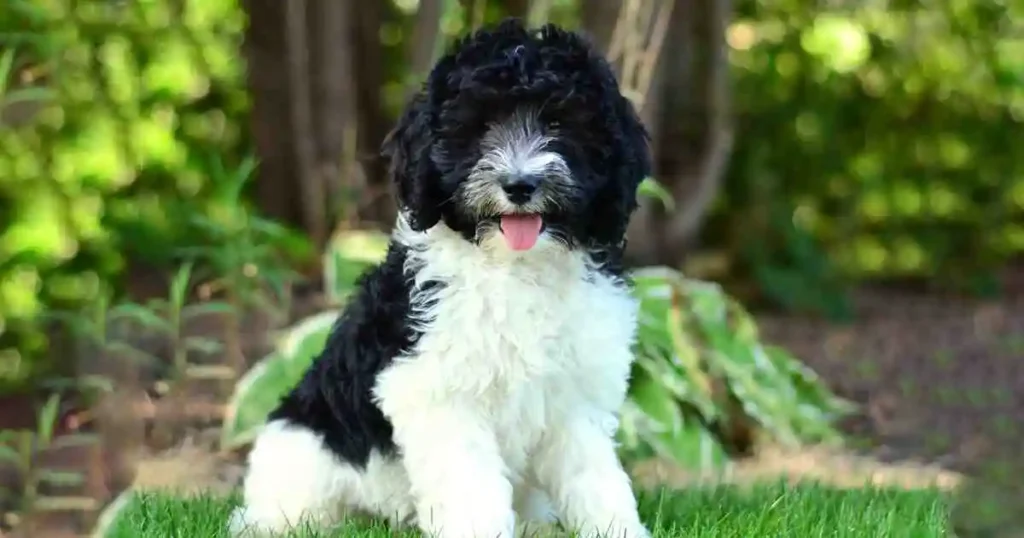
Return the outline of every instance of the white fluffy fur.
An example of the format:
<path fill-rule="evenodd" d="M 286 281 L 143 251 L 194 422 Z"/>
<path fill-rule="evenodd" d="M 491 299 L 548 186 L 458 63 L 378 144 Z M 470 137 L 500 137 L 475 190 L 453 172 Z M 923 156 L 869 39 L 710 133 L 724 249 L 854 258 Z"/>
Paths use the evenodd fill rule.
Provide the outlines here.
<path fill-rule="evenodd" d="M 424 233 L 414 233 L 400 220 L 394 239 L 412 247 L 407 267 L 419 281 L 443 280 L 436 302 L 416 304 L 424 332 L 411 356 L 399 358 L 378 376 L 374 391 L 381 409 L 392 422 L 401 460 L 374 455 L 364 473 L 338 461 L 308 430 L 270 423 L 255 443 L 245 487 L 246 506 L 232 515 L 232 533 L 239 535 L 247 523 L 277 531 L 304 518 L 328 525 L 344 512 L 369 512 L 390 518 L 394 523 L 415 523 L 430 534 L 444 538 L 511 537 L 518 521 L 544 522 L 556 517 L 585 536 L 645 537 L 649 535 L 639 519 L 629 479 L 616 456 L 613 436 L 617 428 L 617 412 L 626 396 L 637 305 L 625 289 L 590 268 L 584 255 L 542 236 L 533 250 L 511 252 L 495 229 L 476 246 L 441 224 Z"/>

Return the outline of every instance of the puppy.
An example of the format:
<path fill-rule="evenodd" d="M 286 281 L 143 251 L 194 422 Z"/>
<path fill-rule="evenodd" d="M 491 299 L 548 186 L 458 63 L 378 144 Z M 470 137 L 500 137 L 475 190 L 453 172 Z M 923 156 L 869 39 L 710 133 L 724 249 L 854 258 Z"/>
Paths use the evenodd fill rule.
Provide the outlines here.
<path fill-rule="evenodd" d="M 232 514 L 231 532 L 281 531 L 298 524 L 331 525 L 347 514 L 362 513 L 420 527 L 427 535 L 447 538 L 512 537 L 518 523 L 559 523 L 586 536 L 646 537 L 629 480 L 616 455 L 617 412 L 626 397 L 638 311 L 621 266 L 627 222 L 636 205 L 636 189 L 651 169 L 647 135 L 630 103 L 622 96 L 608 62 L 581 36 L 551 25 L 532 31 L 511 20 L 464 38 L 439 61 L 383 145 L 397 189 L 400 213 L 384 263 L 365 274 L 321 353 L 299 384 L 282 399 L 253 446 L 244 483 L 244 505 Z"/>

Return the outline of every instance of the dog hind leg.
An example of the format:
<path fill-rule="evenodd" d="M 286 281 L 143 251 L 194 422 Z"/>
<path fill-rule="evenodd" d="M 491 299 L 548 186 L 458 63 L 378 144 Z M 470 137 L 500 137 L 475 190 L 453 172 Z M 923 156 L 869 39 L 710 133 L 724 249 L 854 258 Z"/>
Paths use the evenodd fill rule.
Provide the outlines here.
<path fill-rule="evenodd" d="M 309 525 L 322 528 L 337 523 L 348 505 L 358 503 L 357 495 L 361 478 L 359 471 L 339 461 L 335 455 L 325 448 L 319 436 L 303 427 L 279 420 L 268 423 L 255 442 L 249 457 L 248 468 L 243 487 L 244 504 L 233 512 L 228 525 L 231 536 L 259 536 L 269 533 L 282 533 L 298 526 Z"/>

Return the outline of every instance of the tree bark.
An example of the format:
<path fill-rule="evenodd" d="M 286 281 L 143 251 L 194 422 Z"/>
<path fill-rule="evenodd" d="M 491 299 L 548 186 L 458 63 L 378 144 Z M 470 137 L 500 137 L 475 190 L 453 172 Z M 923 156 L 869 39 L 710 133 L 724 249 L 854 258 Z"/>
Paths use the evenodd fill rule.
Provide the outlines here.
<path fill-rule="evenodd" d="M 628 228 L 627 260 L 634 265 L 665 265 L 680 267 L 720 189 L 732 144 L 727 49 L 725 33 L 731 12 L 731 0 L 674 0 L 669 26 L 646 98 L 639 113 L 651 136 L 651 147 L 654 159 L 654 177 L 671 192 L 676 203 L 675 211 L 666 212 L 659 201 L 643 199 Z M 607 50 L 622 2 L 612 0 L 594 2 L 583 12 L 585 28 Z"/>
<path fill-rule="evenodd" d="M 317 146 L 316 133 L 313 122 L 313 105 L 310 78 L 309 28 L 307 22 L 308 9 L 307 0 L 288 0 L 284 20 L 289 86 L 291 101 L 289 109 L 289 118 L 292 129 L 303 225 L 316 247 L 321 248 L 325 245 L 328 227 L 326 220 L 325 195 L 322 181 L 317 171 Z"/>
<path fill-rule="evenodd" d="M 621 6 L 621 0 L 591 0 L 581 11 L 582 26 L 584 30 L 604 53 L 608 53 L 609 46 Z"/>
<path fill-rule="evenodd" d="M 379 30 L 384 22 L 392 15 L 390 2 L 366 2 L 354 2 L 354 14 L 350 31 L 355 39 L 354 79 L 359 82 L 356 89 L 357 115 L 357 146 L 358 158 L 365 180 L 357 196 L 358 220 L 361 225 L 374 224 L 383 229 L 390 228 L 396 216 L 386 164 L 380 154 L 380 146 L 392 123 L 385 112 L 381 98 L 381 89 L 384 83 L 383 50 L 379 36 Z"/>
<path fill-rule="evenodd" d="M 287 73 L 285 35 L 282 25 L 285 15 L 285 3 L 278 0 L 243 0 L 243 7 L 248 15 L 249 23 L 244 34 L 243 53 L 247 62 L 247 83 L 253 99 L 250 121 L 256 149 L 260 164 L 257 170 L 254 192 L 258 207 L 266 216 L 291 226 L 304 227 L 297 190 L 290 179 L 297 166 L 293 145 L 294 138 L 288 116 L 290 97 Z"/>
<path fill-rule="evenodd" d="M 352 218 L 363 200 L 356 197 L 367 190 L 366 177 L 373 177 L 356 165 L 358 136 L 369 136 L 378 144 L 382 136 L 379 91 L 381 85 L 380 54 L 373 51 L 379 20 L 371 31 L 364 31 L 353 3 L 341 0 L 246 0 L 243 5 L 250 18 L 244 49 L 249 66 L 248 81 L 253 97 L 252 128 L 260 161 L 255 190 L 257 204 L 264 214 L 305 231 L 318 246 L 323 246 L 333 225 L 342 217 Z M 374 55 L 357 63 L 355 56 L 364 51 Z M 363 38 L 371 41 L 368 46 L 360 46 Z M 367 142 L 375 158 L 378 150 Z M 374 159 L 368 159 L 369 166 L 378 166 Z M 365 123 L 371 130 L 359 129 Z"/>
<path fill-rule="evenodd" d="M 531 0 L 501 0 L 500 3 L 503 16 L 508 17 L 517 17 L 525 20 L 530 10 Z"/>
<path fill-rule="evenodd" d="M 349 30 L 351 22 L 351 3 L 337 0 L 312 0 L 313 6 L 310 23 L 311 39 L 311 81 L 314 91 L 313 105 L 314 109 L 313 119 L 317 134 L 317 172 L 324 187 L 328 222 L 335 223 L 349 216 L 349 197 L 354 188 L 362 184 L 361 174 L 356 169 L 354 152 L 356 116 L 354 84 L 350 75 L 353 71 L 353 44 Z"/>
<path fill-rule="evenodd" d="M 671 23 L 683 40 L 677 47 L 666 46 L 665 82 L 662 86 L 662 116 L 675 119 L 660 123 L 657 169 L 677 203 L 677 210 L 660 218 L 660 262 L 680 266 L 687 251 L 693 247 L 701 226 L 721 188 L 731 153 L 733 138 L 728 53 L 726 34 L 732 7 L 730 0 L 676 0 L 679 4 Z"/>
<path fill-rule="evenodd" d="M 419 88 L 432 67 L 440 45 L 439 41 L 441 36 L 440 28 L 444 2 L 440 0 L 421 0 L 417 12 L 408 51 L 410 78 L 406 90 L 407 100 Z"/>

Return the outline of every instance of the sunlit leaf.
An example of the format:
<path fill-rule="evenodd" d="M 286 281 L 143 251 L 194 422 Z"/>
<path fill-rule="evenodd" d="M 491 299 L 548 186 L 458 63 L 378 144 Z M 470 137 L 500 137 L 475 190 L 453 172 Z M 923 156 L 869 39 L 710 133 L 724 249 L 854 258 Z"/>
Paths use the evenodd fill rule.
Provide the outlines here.
<path fill-rule="evenodd" d="M 279 340 L 276 350 L 259 361 L 238 381 L 228 404 L 222 431 L 221 444 L 225 450 L 245 445 L 253 440 L 265 421 L 269 412 L 276 406 L 281 396 L 295 386 L 311 363 L 321 352 L 338 316 L 338 312 L 327 311 L 305 319 L 287 330 Z"/>
<path fill-rule="evenodd" d="M 37 422 L 36 434 L 39 441 L 42 446 L 48 446 L 53 437 L 54 429 L 56 426 L 60 409 L 61 397 L 57 394 L 53 394 L 47 400 L 38 413 Z"/>
<path fill-rule="evenodd" d="M 121 303 L 112 308 L 109 315 L 111 319 L 118 319 L 125 318 L 141 324 L 147 328 L 168 333 L 172 332 L 173 328 L 168 321 L 158 313 L 151 309 L 141 305 L 133 303 Z"/>
<path fill-rule="evenodd" d="M 38 479 L 46 483 L 57 486 L 77 486 L 85 483 L 85 477 L 84 473 L 75 471 L 64 471 L 48 469 L 40 469 L 35 472 Z"/>
<path fill-rule="evenodd" d="M 652 198 L 660 201 L 667 211 L 675 211 L 675 201 L 671 193 L 660 183 L 653 178 L 646 178 L 640 184 L 637 193 L 640 196 Z"/>

